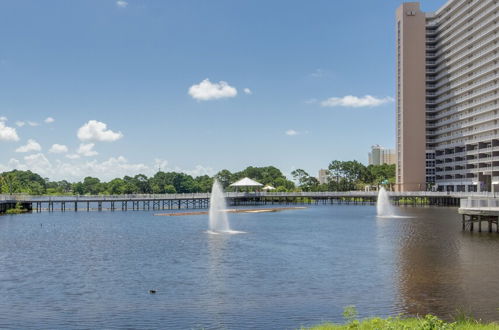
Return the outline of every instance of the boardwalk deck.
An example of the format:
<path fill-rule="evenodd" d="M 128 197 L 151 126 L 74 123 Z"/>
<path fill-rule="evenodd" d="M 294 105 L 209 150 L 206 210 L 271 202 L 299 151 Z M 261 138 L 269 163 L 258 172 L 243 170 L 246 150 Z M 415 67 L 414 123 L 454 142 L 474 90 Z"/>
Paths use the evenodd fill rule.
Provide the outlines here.
<path fill-rule="evenodd" d="M 469 197 L 460 201 L 460 207 L 458 211 L 462 216 L 462 231 L 469 230 L 473 232 L 476 225 L 478 232 L 482 232 L 482 224 L 485 223 L 487 227 L 488 232 L 493 232 L 494 226 L 496 232 L 499 233 L 499 199 L 491 198 L 475 198 Z"/>
<path fill-rule="evenodd" d="M 205 209 L 209 207 L 210 193 L 198 193 L 196 194 L 172 194 L 156 195 L 152 194 L 130 195 L 60 196 L 0 195 L 0 212 L 12 207 L 18 202 L 22 203 L 25 208 L 38 212 L 43 211 L 101 211 L 105 210 L 116 211 L 190 209 Z M 377 197 L 377 192 L 353 191 L 355 192 L 302 192 L 280 193 L 267 192 L 247 193 L 226 193 L 226 197 L 229 204 L 234 206 L 255 205 L 310 204 L 337 204 L 358 205 L 375 204 Z M 435 192 L 406 192 L 402 193 L 390 192 L 389 195 L 394 204 L 415 205 L 458 206 L 460 198 L 471 197 L 485 197 L 491 195 L 486 193 L 457 193 Z"/>

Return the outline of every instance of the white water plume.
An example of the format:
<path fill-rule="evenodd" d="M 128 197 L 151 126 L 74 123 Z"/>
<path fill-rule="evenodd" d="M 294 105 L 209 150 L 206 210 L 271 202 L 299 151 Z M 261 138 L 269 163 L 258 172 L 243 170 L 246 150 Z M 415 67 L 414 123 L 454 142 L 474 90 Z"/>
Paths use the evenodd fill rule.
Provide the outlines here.
<path fill-rule="evenodd" d="M 380 217 L 397 217 L 397 215 L 395 209 L 391 203 L 387 192 L 385 188 L 382 187 L 379 191 L 377 202 L 377 216 Z"/>

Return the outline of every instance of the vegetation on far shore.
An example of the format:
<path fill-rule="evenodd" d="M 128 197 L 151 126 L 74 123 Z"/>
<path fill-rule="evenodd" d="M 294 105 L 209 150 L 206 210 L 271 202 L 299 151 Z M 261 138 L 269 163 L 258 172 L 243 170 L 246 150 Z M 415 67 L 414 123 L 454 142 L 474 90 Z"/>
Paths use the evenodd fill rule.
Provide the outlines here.
<path fill-rule="evenodd" d="M 7 209 L 5 213 L 8 214 L 20 214 L 28 212 L 28 210 L 24 208 L 22 204 L 17 202 L 15 208 Z"/>
<path fill-rule="evenodd" d="M 308 328 L 302 328 L 302 330 L 337 330 L 348 329 L 371 330 L 379 329 L 402 330 L 472 330 L 476 329 L 491 330 L 499 330 L 499 323 L 483 323 L 461 311 L 458 311 L 453 321 L 449 322 L 444 321 L 433 315 L 427 315 L 423 317 L 410 317 L 406 318 L 400 317 L 378 318 L 370 318 L 362 320 L 357 320 L 357 312 L 354 306 L 349 306 L 344 309 L 343 315 L 347 322 L 343 324 L 326 323 Z"/>
<path fill-rule="evenodd" d="M 363 190 L 366 185 L 376 186 L 381 184 L 390 185 L 395 182 L 395 165 L 366 166 L 356 161 L 332 161 L 328 168 L 329 183 L 320 184 L 318 179 L 299 168 L 291 173 L 294 181 L 290 180 L 277 168 L 273 166 L 259 167 L 248 167 L 241 171 L 233 173 L 225 169 L 212 176 L 205 175 L 196 177 L 183 173 L 158 171 L 154 176 L 148 177 L 143 174 L 113 179 L 107 182 L 103 182 L 97 178 L 87 177 L 80 182 L 58 181 L 52 181 L 33 172 L 16 170 L 0 173 L 0 193 L 7 194 L 56 195 L 93 195 L 146 194 L 185 193 L 209 192 L 215 178 L 221 183 L 225 190 L 231 191 L 230 184 L 244 177 L 249 177 L 265 185 L 270 185 L 276 188 L 275 192 L 316 191 L 342 191 Z"/>

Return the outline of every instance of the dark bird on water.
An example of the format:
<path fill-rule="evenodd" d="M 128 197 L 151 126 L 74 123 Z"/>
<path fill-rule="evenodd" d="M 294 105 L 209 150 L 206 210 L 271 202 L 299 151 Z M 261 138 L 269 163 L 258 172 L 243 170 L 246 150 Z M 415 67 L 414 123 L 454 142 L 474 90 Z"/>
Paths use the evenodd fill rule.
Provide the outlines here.
<path fill-rule="evenodd" d="M 149 290 L 150 295 L 151 294 L 155 294 L 156 292 L 156 290 Z"/>

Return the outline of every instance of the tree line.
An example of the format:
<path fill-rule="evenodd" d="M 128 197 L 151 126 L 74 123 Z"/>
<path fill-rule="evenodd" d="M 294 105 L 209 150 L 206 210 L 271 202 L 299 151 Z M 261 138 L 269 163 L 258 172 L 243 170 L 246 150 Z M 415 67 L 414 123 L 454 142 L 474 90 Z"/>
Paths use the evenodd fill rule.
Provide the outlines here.
<path fill-rule="evenodd" d="M 184 173 L 159 171 L 151 177 L 141 174 L 112 179 L 106 183 L 97 178 L 89 176 L 78 182 L 70 182 L 66 180 L 52 181 L 28 170 L 28 171 L 15 170 L 0 173 L 0 192 L 4 194 L 22 193 L 34 195 L 90 195 L 107 194 L 111 195 L 128 194 L 200 193 L 210 192 L 214 179 L 218 180 L 226 191 L 232 191 L 230 184 L 244 177 L 248 177 L 263 184 L 273 186 L 277 192 L 300 191 L 346 191 L 363 189 L 367 185 L 393 184 L 395 180 L 395 165 L 366 166 L 356 161 L 332 161 L 328 168 L 328 182 L 320 185 L 318 180 L 302 169 L 298 169 L 292 172 L 294 182 L 290 180 L 277 168 L 273 166 L 259 167 L 248 167 L 241 171 L 233 173 L 226 169 L 220 171 L 214 176 L 205 175 L 194 177 Z"/>

